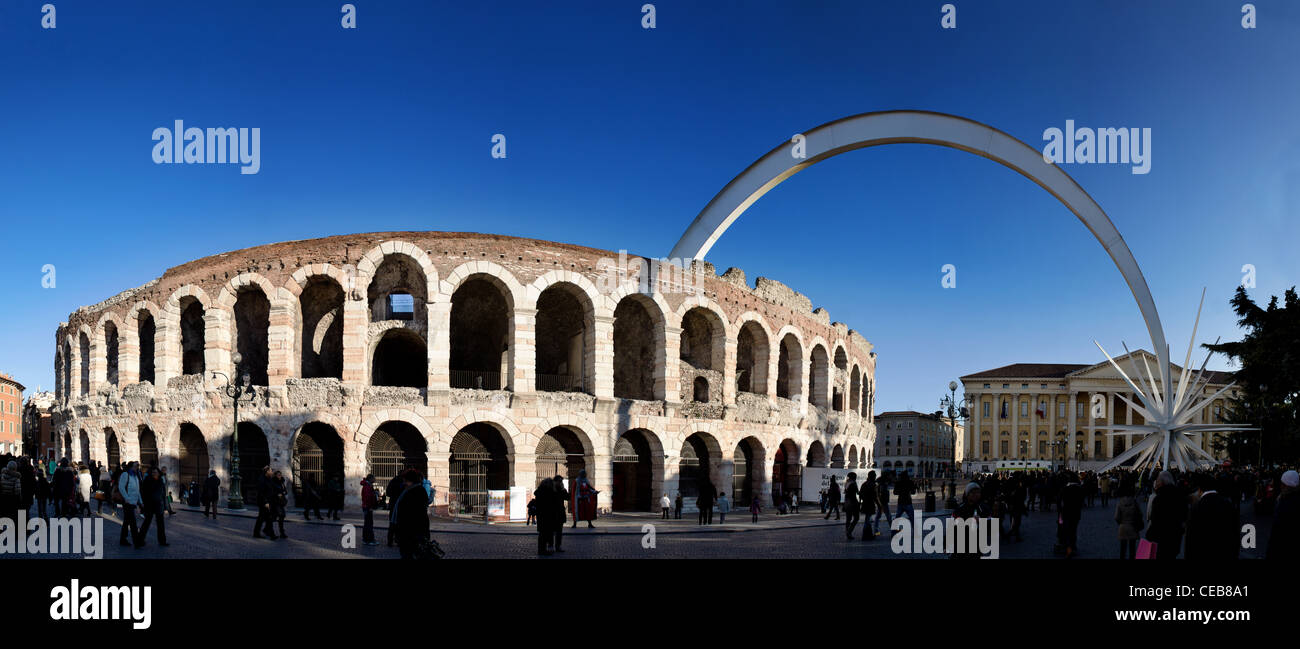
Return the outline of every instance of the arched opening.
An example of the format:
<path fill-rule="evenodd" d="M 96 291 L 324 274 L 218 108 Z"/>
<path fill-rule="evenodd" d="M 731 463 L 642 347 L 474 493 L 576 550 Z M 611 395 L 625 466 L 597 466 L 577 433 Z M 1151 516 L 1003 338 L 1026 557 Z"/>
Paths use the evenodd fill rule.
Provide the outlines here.
<path fill-rule="evenodd" d="M 139 444 L 140 450 L 140 463 L 142 467 L 150 467 L 159 466 L 159 455 L 155 433 L 147 425 L 140 425 L 138 429 Z M 110 467 L 113 466 L 110 462 Z"/>
<path fill-rule="evenodd" d="M 509 347 L 512 327 L 510 321 L 511 307 L 502 287 L 497 286 L 496 280 L 478 274 L 462 282 L 453 295 L 450 322 L 450 387 L 486 390 L 509 389 Z"/>
<path fill-rule="evenodd" d="M 73 446 L 72 437 L 70 432 L 65 432 L 64 439 L 64 445 L 62 457 L 70 459 L 73 457 Z M 83 442 L 88 448 L 89 444 L 88 438 Z M 108 467 L 110 470 L 117 467 Z M 82 433 L 84 436 L 84 431 Z"/>
<path fill-rule="evenodd" d="M 651 400 L 656 396 L 655 374 L 656 370 L 656 351 L 660 343 L 653 320 L 641 296 L 625 296 L 617 305 L 614 315 L 614 397 L 621 398 Z"/>
<path fill-rule="evenodd" d="M 712 437 L 704 433 L 693 433 L 682 444 L 679 461 L 679 490 L 686 504 L 691 505 L 706 485 L 711 485 L 716 491 L 721 487 L 714 483 L 714 469 L 721 459 L 717 443 Z M 725 485 L 720 488 L 725 491 Z"/>
<path fill-rule="evenodd" d="M 626 432 L 620 436 L 614 447 L 613 454 L 613 497 L 612 508 L 618 511 L 651 511 L 654 500 L 654 491 L 656 474 L 654 467 L 656 458 L 661 464 L 662 453 L 656 438 L 646 430 L 634 429 Z"/>
<path fill-rule="evenodd" d="M 138 359 L 139 381 L 152 383 L 156 382 L 155 373 L 155 346 L 156 324 L 153 316 L 148 310 L 142 310 L 137 313 L 137 333 L 139 354 Z"/>
<path fill-rule="evenodd" d="M 844 450 L 842 446 L 837 444 L 832 449 L 830 468 L 841 469 L 845 468 L 844 461 L 845 461 Z"/>
<path fill-rule="evenodd" d="M 82 462 L 86 462 L 91 456 L 90 450 L 91 446 L 88 434 L 85 430 L 81 430 L 79 436 L 80 447 L 79 448 L 80 453 L 74 455 L 74 451 L 70 448 L 67 456 L 71 463 Z M 115 464 L 110 464 L 110 466 L 118 466 Z"/>
<path fill-rule="evenodd" d="M 389 386 L 427 388 L 427 354 L 424 337 L 414 331 L 404 328 L 393 328 L 384 332 L 373 350 L 371 369 L 371 384 L 377 386 Z"/>
<path fill-rule="evenodd" d="M 849 396 L 849 410 L 860 414 L 861 378 L 859 369 L 855 364 L 850 373 Z"/>
<path fill-rule="evenodd" d="M 397 476 L 407 469 L 414 469 L 423 476 L 428 474 L 427 445 L 423 436 L 415 426 L 405 421 L 386 421 L 370 437 L 366 448 L 367 470 L 374 475 L 376 488 L 381 490 L 381 495 L 386 495 L 387 485 Z"/>
<path fill-rule="evenodd" d="M 119 383 L 119 347 L 118 330 L 116 324 L 107 320 L 104 324 L 104 337 L 106 368 L 106 382 L 116 387 Z"/>
<path fill-rule="evenodd" d="M 580 471 L 587 470 L 589 479 L 595 482 L 594 467 L 588 467 L 583 442 L 574 431 L 563 427 L 555 427 L 544 434 L 536 448 L 536 481 L 538 486 L 543 479 L 558 475 L 570 480 L 571 485 Z"/>
<path fill-rule="evenodd" d="M 858 453 L 856 446 L 850 446 L 847 458 L 847 467 L 851 469 L 859 468 Z"/>
<path fill-rule="evenodd" d="M 848 361 L 846 353 L 843 347 L 835 347 L 834 360 L 835 366 L 838 370 L 847 371 L 848 369 Z"/>
<path fill-rule="evenodd" d="M 720 357 L 722 350 L 718 339 L 721 335 L 718 319 L 716 315 L 701 307 L 694 307 L 686 312 L 681 322 L 680 359 L 696 369 L 706 370 L 721 369 Z"/>
<path fill-rule="evenodd" d="M 773 505 L 780 503 L 785 493 L 790 493 L 794 498 L 801 487 L 802 474 L 801 466 L 798 460 L 799 452 L 797 445 L 791 439 L 783 439 L 775 454 L 772 476 Z"/>
<path fill-rule="evenodd" d="M 747 321 L 741 326 L 737 341 L 736 380 L 738 392 L 746 392 L 758 394 L 767 394 L 767 370 L 769 353 L 767 335 L 755 321 Z"/>
<path fill-rule="evenodd" d="M 813 441 L 809 447 L 806 464 L 808 467 L 825 468 L 827 465 L 826 460 L 826 456 L 824 447 L 820 441 Z"/>
<path fill-rule="evenodd" d="M 825 348 L 819 344 L 814 346 L 810 355 L 809 378 L 809 404 L 824 409 L 828 407 L 827 398 L 829 361 Z"/>
<path fill-rule="evenodd" d="M 560 283 L 549 287 L 541 293 L 537 301 L 536 330 L 536 390 L 541 391 L 592 391 L 588 384 L 591 373 L 588 367 L 594 345 L 591 329 L 592 309 L 582 291 L 572 284 Z"/>
<path fill-rule="evenodd" d="M 801 394 L 802 368 L 802 348 L 796 337 L 792 334 L 786 334 L 781 341 L 778 358 L 777 397 L 797 400 Z"/>
<path fill-rule="evenodd" d="M 510 485 L 510 465 L 507 445 L 501 433 L 490 424 L 479 422 L 463 427 L 453 438 L 450 447 L 449 471 L 450 497 L 449 512 L 482 515 L 486 511 L 489 490 L 507 490 Z"/>
<path fill-rule="evenodd" d="M 62 398 L 65 400 L 72 398 L 71 389 L 71 378 L 73 370 L 72 365 L 72 357 L 70 344 L 65 340 L 62 347 L 62 356 L 63 364 L 60 369 L 62 370 L 60 378 L 62 385 Z"/>
<path fill-rule="evenodd" d="M 757 438 L 751 436 L 743 439 L 739 442 L 733 452 L 733 477 L 730 491 L 732 496 L 733 503 L 738 507 L 748 507 L 753 499 L 761 493 L 763 481 L 763 467 L 764 453 L 762 445 Z"/>
<path fill-rule="evenodd" d="M 90 391 L 90 383 L 91 379 L 90 366 L 91 347 L 89 339 L 84 332 L 79 332 L 79 339 L 80 365 L 80 386 L 79 391 L 81 395 L 88 395 Z"/>
<path fill-rule="evenodd" d="M 343 314 L 344 294 L 342 289 L 333 278 L 318 275 L 310 278 L 299 297 L 299 315 L 301 378 L 341 378 L 343 362 Z"/>
<path fill-rule="evenodd" d="M 832 395 L 831 406 L 833 411 L 838 412 L 844 410 L 843 395 L 839 387 L 836 386 L 832 388 Z"/>
<path fill-rule="evenodd" d="M 180 301 L 181 314 L 180 321 L 181 337 L 182 373 L 186 375 L 201 375 L 205 373 L 205 324 L 204 320 L 205 312 L 203 305 L 194 296 L 185 296 Z"/>
<path fill-rule="evenodd" d="M 266 467 L 270 465 L 270 456 L 267 438 L 261 428 L 252 422 L 240 422 L 238 426 L 238 446 L 240 457 L 241 494 L 245 503 L 256 505 L 258 496 L 258 485 Z M 198 478 L 200 485 L 206 476 Z"/>
<path fill-rule="evenodd" d="M 108 462 L 108 466 L 118 466 L 122 460 L 120 443 L 114 430 L 110 428 L 105 428 L 106 452 Z M 83 456 L 81 461 L 88 466 L 92 460 L 88 443 L 83 448 Z"/>
<path fill-rule="evenodd" d="M 411 257 L 401 254 L 387 254 L 376 270 L 367 287 L 367 296 L 371 322 L 392 320 L 413 322 L 420 330 L 427 327 L 427 279 L 421 266 Z"/>
<path fill-rule="evenodd" d="M 693 398 L 695 402 L 705 403 L 709 402 L 709 386 L 708 381 L 705 377 L 697 376 L 693 382 Z"/>
<path fill-rule="evenodd" d="M 268 384 L 268 355 L 269 351 L 268 338 L 270 302 L 261 289 L 255 286 L 246 286 L 239 289 L 233 309 L 234 315 L 236 350 L 242 357 L 242 368 L 249 376 L 252 385 L 264 386 Z"/>
<path fill-rule="evenodd" d="M 330 425 L 320 422 L 310 422 L 302 427 L 294 441 L 292 464 L 296 502 L 302 503 L 302 488 L 304 484 L 312 484 L 318 493 L 323 496 L 330 491 L 329 487 L 333 481 L 340 494 L 344 488 L 343 441 L 335 429 Z"/>
<path fill-rule="evenodd" d="M 210 468 L 208 446 L 202 432 L 194 425 L 190 423 L 183 423 L 180 428 L 179 443 L 179 473 L 178 478 L 181 484 L 188 484 L 192 481 L 197 481 L 201 484 L 205 480 Z"/>

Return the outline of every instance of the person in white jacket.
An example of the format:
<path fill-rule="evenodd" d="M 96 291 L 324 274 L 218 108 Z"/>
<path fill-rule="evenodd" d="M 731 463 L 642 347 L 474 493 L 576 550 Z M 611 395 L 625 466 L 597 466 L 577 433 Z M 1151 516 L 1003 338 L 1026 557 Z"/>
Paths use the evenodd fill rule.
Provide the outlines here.
<path fill-rule="evenodd" d="M 123 512 L 120 541 L 121 546 L 129 543 L 127 539 L 128 526 L 131 534 L 131 543 L 138 547 L 143 546 L 139 533 L 135 516 L 136 509 L 142 505 L 140 488 L 141 484 L 141 479 L 138 462 L 131 462 L 118 479 L 117 491 L 123 502 Z"/>
<path fill-rule="evenodd" d="M 93 480 L 89 470 L 85 465 L 81 465 L 77 478 L 78 515 L 90 516 L 89 500 L 91 499 L 92 484 Z"/>
<path fill-rule="evenodd" d="M 669 520 L 669 510 L 672 504 L 667 494 L 665 493 L 660 500 L 660 504 L 662 512 L 662 520 Z"/>

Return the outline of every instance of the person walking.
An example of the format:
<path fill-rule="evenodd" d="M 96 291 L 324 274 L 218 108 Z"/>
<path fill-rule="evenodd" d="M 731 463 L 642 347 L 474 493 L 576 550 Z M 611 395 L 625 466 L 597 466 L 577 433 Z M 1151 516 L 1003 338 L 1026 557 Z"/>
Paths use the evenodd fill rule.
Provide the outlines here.
<path fill-rule="evenodd" d="M 1187 497 L 1168 471 L 1161 471 L 1152 483 L 1153 491 L 1147 510 L 1149 523 L 1146 532 L 1146 540 L 1156 544 L 1156 559 L 1176 559 L 1179 554 L 1188 513 Z"/>
<path fill-rule="evenodd" d="M 552 500 L 556 497 L 551 478 L 544 478 L 534 492 L 534 497 L 530 504 L 534 505 L 537 512 L 537 520 L 538 556 L 548 556 L 552 554 L 550 548 L 553 542 L 553 535 L 551 529 L 554 508 Z"/>
<path fill-rule="evenodd" d="M 679 490 L 675 498 L 674 513 L 674 518 L 680 521 L 683 508 L 683 495 Z"/>
<path fill-rule="evenodd" d="M 202 489 L 201 502 L 203 506 L 203 512 L 206 520 L 209 516 L 215 520 L 217 516 L 217 504 L 219 497 L 219 489 L 221 481 L 217 475 L 215 469 L 210 469 L 209 474 L 204 481 Z"/>
<path fill-rule="evenodd" d="M 669 513 L 670 511 L 671 501 L 666 493 L 660 498 L 661 516 L 661 520 L 668 520 L 670 517 Z"/>
<path fill-rule="evenodd" d="M 20 476 L 21 493 L 20 502 L 20 510 L 24 512 L 29 512 L 34 499 L 35 491 L 35 476 L 36 472 L 32 465 L 30 458 L 23 456 L 18 459 L 18 469 Z"/>
<path fill-rule="evenodd" d="M 275 516 L 273 473 L 270 466 L 265 466 L 258 481 L 257 494 L 258 515 L 253 528 L 253 537 L 259 539 L 264 537 L 274 540 L 278 538 L 272 526 L 272 522 Z"/>
<path fill-rule="evenodd" d="M 853 540 L 856 526 L 859 519 L 860 506 L 859 497 L 859 490 L 857 485 L 855 472 L 849 472 L 846 477 L 844 492 L 844 506 L 846 522 L 846 534 L 847 540 Z"/>
<path fill-rule="evenodd" d="M 1111 478 L 1108 473 L 1101 476 L 1098 481 L 1098 488 L 1101 499 L 1102 507 L 1107 506 L 1111 490 Z"/>
<path fill-rule="evenodd" d="M 726 496 L 726 492 L 720 492 L 717 500 L 717 504 L 719 513 L 719 524 L 725 524 L 725 516 L 731 511 L 731 504 L 729 500 Z"/>
<path fill-rule="evenodd" d="M 862 540 L 873 540 L 876 535 L 874 524 L 868 525 L 873 515 L 878 515 L 877 503 L 878 489 L 875 470 L 870 470 L 865 481 L 858 491 L 860 499 L 860 511 L 862 516 L 863 528 Z"/>
<path fill-rule="evenodd" d="M 972 481 L 966 485 L 961 504 L 952 512 L 952 517 L 959 522 L 971 519 L 990 518 L 991 512 L 986 503 L 982 502 L 982 490 L 979 483 Z M 954 552 L 950 555 L 950 559 L 980 559 L 982 555 L 977 543 L 967 543 L 965 552 Z"/>
<path fill-rule="evenodd" d="M 369 473 L 361 480 L 361 504 L 363 515 L 363 543 L 370 546 L 379 545 L 375 538 L 373 524 L 374 510 L 377 506 L 378 502 L 373 485 L 374 479 L 373 473 Z"/>
<path fill-rule="evenodd" d="M 1027 494 L 1023 476 L 1016 476 L 1009 487 L 1007 499 L 1008 510 L 1012 523 L 1009 533 L 1009 537 L 1014 537 L 1015 541 L 1019 542 L 1023 540 L 1021 529 L 1022 519 L 1026 512 L 1026 507 L 1025 503 Z"/>
<path fill-rule="evenodd" d="M 1239 558 L 1240 538 L 1240 527 L 1236 506 L 1219 491 L 1216 479 L 1211 474 L 1199 474 L 1195 476 L 1199 496 L 1195 504 L 1190 507 L 1186 529 L 1185 554 L 1187 560 L 1226 560 Z"/>
<path fill-rule="evenodd" d="M 172 495 L 170 491 L 170 487 L 168 477 L 164 467 L 158 466 L 157 470 L 162 487 L 163 499 L 165 510 L 170 517 L 175 515 L 172 505 Z"/>
<path fill-rule="evenodd" d="M 840 520 L 841 514 L 840 510 L 841 492 L 834 475 L 830 477 L 829 487 L 825 493 L 824 500 L 825 504 L 823 508 L 825 515 L 824 519 L 829 520 L 831 513 L 835 513 L 835 520 Z"/>
<path fill-rule="evenodd" d="M 22 498 L 22 484 L 21 475 L 16 461 L 10 460 L 2 471 L 0 469 L 0 518 L 5 518 L 16 523 L 18 513 Z"/>
<path fill-rule="evenodd" d="M 887 525 L 887 529 L 892 529 L 892 517 L 889 506 L 890 490 L 887 480 L 882 478 L 876 482 L 877 489 L 876 498 L 877 510 L 872 525 L 873 529 L 873 533 L 878 533 L 878 522 L 882 514 L 886 517 Z"/>
<path fill-rule="evenodd" d="M 757 497 L 752 497 L 750 503 L 749 510 L 751 514 L 751 523 L 759 523 L 759 516 L 761 512 L 761 505 L 760 503 L 761 499 Z"/>
<path fill-rule="evenodd" d="M 64 517 L 71 516 L 73 512 L 71 505 L 74 500 L 77 480 L 76 473 L 70 466 L 68 458 L 62 458 L 54 474 L 52 491 L 55 503 L 54 507 L 56 516 Z"/>
<path fill-rule="evenodd" d="M 317 520 L 324 520 L 320 512 L 320 506 L 321 496 L 318 488 L 316 484 L 314 476 L 309 475 L 302 481 L 301 496 L 301 505 L 303 509 L 304 520 L 310 520 L 310 514 L 314 512 L 316 516 Z M 400 489 L 400 481 L 398 484 Z"/>
<path fill-rule="evenodd" d="M 47 504 L 50 498 L 51 488 L 49 481 L 47 480 L 45 471 L 42 470 L 36 473 L 35 479 L 34 494 L 37 507 L 37 515 L 42 518 L 48 519 L 48 513 Z"/>
<path fill-rule="evenodd" d="M 144 547 L 150 524 L 156 520 L 157 540 L 160 547 L 168 546 L 166 539 L 164 514 L 166 505 L 165 483 L 158 468 L 154 467 L 150 471 L 149 475 L 141 482 L 140 493 L 144 517 L 135 542 L 135 548 Z"/>
<path fill-rule="evenodd" d="M 1059 526 L 1059 544 L 1063 548 L 1067 559 L 1074 557 L 1077 553 L 1077 533 L 1079 523 L 1086 500 L 1086 494 L 1083 486 L 1076 475 L 1070 473 L 1066 486 L 1060 491 L 1059 516 L 1058 520 Z"/>
<path fill-rule="evenodd" d="M 1143 524 L 1143 515 L 1135 497 L 1134 485 L 1126 483 L 1121 486 L 1115 508 L 1115 521 L 1118 527 L 1117 532 L 1117 537 L 1119 541 L 1119 558 L 1130 560 L 1135 558 L 1138 541 Z"/>
<path fill-rule="evenodd" d="M 409 469 L 402 473 L 402 490 L 393 506 L 393 524 L 396 529 L 395 534 L 401 559 L 415 559 L 421 544 L 429 539 L 428 499 L 425 490 L 420 487 L 421 476 L 415 470 Z"/>
<path fill-rule="evenodd" d="M 120 541 L 120 545 L 128 545 L 127 535 L 129 530 L 133 544 L 139 547 L 143 545 L 137 525 L 135 514 L 137 508 L 142 506 L 141 481 L 137 462 L 131 462 L 123 472 L 118 476 L 115 492 L 122 500 L 122 517 Z"/>
<path fill-rule="evenodd" d="M 325 496 L 327 500 L 327 507 L 326 518 L 332 518 L 332 520 L 340 520 L 340 515 L 342 507 L 343 493 L 343 485 L 339 475 L 333 475 L 326 484 L 325 492 Z"/>
<path fill-rule="evenodd" d="M 698 519 L 697 524 L 708 525 L 712 524 L 712 517 L 716 491 L 711 482 L 706 478 L 699 486 L 699 493 L 697 497 Z"/>
<path fill-rule="evenodd" d="M 571 507 L 573 520 L 573 527 L 576 528 L 580 520 L 585 520 L 590 528 L 594 527 L 594 520 L 597 516 L 597 502 L 598 492 L 590 482 L 585 470 L 580 470 L 573 487 Z"/>
<path fill-rule="evenodd" d="M 563 552 L 562 541 L 566 518 L 566 503 L 570 503 L 570 494 L 564 486 L 564 477 L 555 474 L 552 478 L 552 487 L 555 497 L 551 502 L 553 522 L 551 529 L 552 535 L 551 544 L 557 552 Z"/>
<path fill-rule="evenodd" d="M 91 499 L 92 485 L 92 478 L 88 467 L 82 465 L 77 476 L 77 515 L 89 517 L 91 515 L 89 503 Z"/>
<path fill-rule="evenodd" d="M 1281 477 L 1282 488 L 1275 507 L 1273 524 L 1266 550 L 1265 558 L 1272 560 L 1295 560 L 1300 554 L 1300 475 L 1294 470 L 1287 470 Z"/>
<path fill-rule="evenodd" d="M 894 489 L 894 493 L 897 501 L 895 517 L 902 517 L 905 513 L 909 520 L 915 523 L 914 512 L 914 508 L 912 502 L 912 495 L 915 491 L 915 486 L 908 473 L 904 472 L 895 484 Z"/>
<path fill-rule="evenodd" d="M 273 500 L 274 514 L 274 519 L 278 527 L 280 539 L 287 539 L 288 537 L 284 527 L 284 522 L 287 514 L 288 492 L 287 484 L 282 472 L 277 470 L 273 475 L 274 501 Z"/>

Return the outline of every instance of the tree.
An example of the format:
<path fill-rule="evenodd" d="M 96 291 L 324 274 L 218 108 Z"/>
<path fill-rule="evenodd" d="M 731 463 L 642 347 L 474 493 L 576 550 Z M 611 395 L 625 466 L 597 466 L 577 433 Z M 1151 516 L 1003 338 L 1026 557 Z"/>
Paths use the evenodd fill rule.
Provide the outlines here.
<path fill-rule="evenodd" d="M 1240 367 L 1234 374 L 1234 379 L 1240 388 L 1239 397 L 1231 399 L 1227 414 L 1229 422 L 1254 425 L 1261 428 L 1260 433 L 1246 432 L 1234 434 L 1220 443 L 1237 461 L 1252 464 L 1262 459 L 1265 464 L 1294 461 L 1300 453 L 1300 302 L 1294 286 L 1285 292 L 1280 307 L 1278 297 L 1272 296 L 1267 308 L 1261 308 L 1248 296 L 1244 288 L 1239 286 L 1230 302 L 1239 319 L 1237 324 L 1248 332 L 1241 341 L 1203 345 L 1207 349 L 1225 354 L 1239 363 Z"/>

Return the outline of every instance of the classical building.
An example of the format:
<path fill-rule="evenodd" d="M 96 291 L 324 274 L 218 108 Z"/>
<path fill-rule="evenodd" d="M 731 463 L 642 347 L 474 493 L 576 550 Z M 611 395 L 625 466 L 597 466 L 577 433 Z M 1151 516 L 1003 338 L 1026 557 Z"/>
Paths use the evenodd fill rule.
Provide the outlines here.
<path fill-rule="evenodd" d="M 1136 399 L 1115 368 L 1106 361 L 1091 365 L 1018 363 L 961 377 L 966 396 L 972 404 L 964 446 L 963 470 L 970 472 L 988 471 L 1002 465 L 1059 466 L 1067 462 L 1070 467 L 1099 468 L 1140 439 L 1140 433 L 1107 434 L 1112 425 L 1142 424 L 1144 420 L 1121 399 L 1121 395 L 1136 403 Z M 1223 422 L 1228 398 L 1219 398 L 1201 410 L 1195 423 Z M 1143 356 L 1155 374 L 1158 364 L 1154 354 L 1139 350 L 1115 359 L 1135 381 L 1129 370 L 1131 356 L 1141 368 Z M 1198 398 L 1209 397 L 1230 382 L 1229 373 L 1206 370 L 1209 383 Z M 1200 447 L 1214 455 L 1211 435 L 1201 435 Z M 1172 370 L 1172 380 L 1178 382 L 1183 370 L 1175 365 Z"/>
<path fill-rule="evenodd" d="M 22 434 L 24 453 L 34 458 L 56 459 L 59 445 L 54 434 L 53 414 L 56 403 L 55 393 L 48 391 L 38 391 L 27 398 L 22 407 Z"/>
<path fill-rule="evenodd" d="M 22 403 L 25 387 L 7 374 L 0 373 L 0 454 L 18 455 L 22 453 Z"/>
<path fill-rule="evenodd" d="M 359 502 L 359 477 L 372 470 L 382 485 L 404 465 L 429 474 L 440 511 L 513 515 L 543 477 L 586 470 L 601 494 L 601 509 L 649 510 L 663 493 L 683 493 L 688 506 L 705 478 L 743 504 L 754 496 L 766 497 L 827 457 L 861 465 L 872 443 L 876 359 L 869 341 L 779 282 L 759 277 L 752 287 L 738 268 L 719 275 L 704 261 L 681 267 L 568 244 L 481 234 L 394 231 L 264 245 L 209 257 L 169 269 L 158 279 L 72 313 L 56 332 L 56 432 L 68 456 L 114 463 L 134 459 L 166 465 L 178 484 L 202 478 L 211 466 L 228 485 L 233 403 L 225 390 L 229 377 L 245 376 L 251 385 L 239 404 L 238 447 L 245 500 L 251 499 L 257 470 L 268 464 L 289 472 L 296 488 L 342 476 L 349 504 Z"/>
<path fill-rule="evenodd" d="M 877 436 L 874 448 L 874 466 L 882 471 L 905 472 L 917 477 L 935 477 L 945 475 L 952 463 L 954 438 L 949 420 L 938 418 L 935 414 L 910 411 L 892 411 L 878 414 L 875 418 Z"/>

